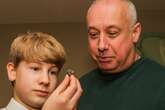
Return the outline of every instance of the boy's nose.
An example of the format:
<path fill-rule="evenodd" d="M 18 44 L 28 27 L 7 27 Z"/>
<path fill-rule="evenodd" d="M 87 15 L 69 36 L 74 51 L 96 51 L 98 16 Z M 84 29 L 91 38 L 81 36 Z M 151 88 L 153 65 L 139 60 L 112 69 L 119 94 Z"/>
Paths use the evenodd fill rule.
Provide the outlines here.
<path fill-rule="evenodd" d="M 49 86 L 49 74 L 46 72 L 42 73 L 42 74 L 40 78 L 40 83 L 47 86 L 48 84 Z"/>

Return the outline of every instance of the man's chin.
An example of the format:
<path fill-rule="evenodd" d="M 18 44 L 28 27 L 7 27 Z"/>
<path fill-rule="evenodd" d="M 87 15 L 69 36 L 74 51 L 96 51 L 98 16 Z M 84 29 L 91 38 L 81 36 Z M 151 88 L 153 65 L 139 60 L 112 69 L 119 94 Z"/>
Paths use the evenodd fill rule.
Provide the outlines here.
<path fill-rule="evenodd" d="M 117 66 L 111 65 L 113 66 L 109 65 L 99 65 L 99 67 L 102 72 L 109 73 L 117 73 L 118 71 Z"/>

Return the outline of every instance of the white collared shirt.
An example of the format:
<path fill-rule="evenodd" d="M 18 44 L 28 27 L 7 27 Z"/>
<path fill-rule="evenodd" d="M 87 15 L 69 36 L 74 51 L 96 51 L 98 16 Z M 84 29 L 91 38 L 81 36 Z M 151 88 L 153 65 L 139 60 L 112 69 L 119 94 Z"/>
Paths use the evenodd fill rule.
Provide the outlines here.
<path fill-rule="evenodd" d="M 15 100 L 14 98 L 11 98 L 10 102 L 8 104 L 5 108 L 0 109 L 1 110 L 29 110 Z"/>

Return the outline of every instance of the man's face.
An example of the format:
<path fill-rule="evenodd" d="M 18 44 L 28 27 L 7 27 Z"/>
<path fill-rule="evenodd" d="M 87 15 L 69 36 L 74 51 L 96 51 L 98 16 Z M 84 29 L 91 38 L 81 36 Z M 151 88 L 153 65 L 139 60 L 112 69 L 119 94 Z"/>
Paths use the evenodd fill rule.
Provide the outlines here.
<path fill-rule="evenodd" d="M 53 91 L 56 87 L 58 82 L 57 79 L 58 73 L 59 71 L 56 65 L 54 64 L 50 64 L 42 62 L 31 62 L 21 61 L 17 68 L 14 68 L 14 65 L 11 63 L 7 64 L 9 80 L 14 81 L 14 97 L 17 101 L 25 106 L 30 109 L 35 108 L 41 108 L 44 103 L 48 97 Z"/>
<path fill-rule="evenodd" d="M 136 43 L 136 39 L 134 38 L 134 34 L 138 33 L 134 30 L 135 29 L 130 27 L 130 23 L 126 13 L 126 7 L 119 4 L 115 4 L 109 5 L 105 3 L 101 4 L 97 4 L 92 7 L 89 11 L 87 15 L 88 34 L 89 50 L 90 53 L 92 57 L 97 64 L 100 69 L 105 72 L 109 72 L 114 73 L 119 72 L 129 67 L 131 63 L 134 59 L 135 54 L 134 43 Z"/>

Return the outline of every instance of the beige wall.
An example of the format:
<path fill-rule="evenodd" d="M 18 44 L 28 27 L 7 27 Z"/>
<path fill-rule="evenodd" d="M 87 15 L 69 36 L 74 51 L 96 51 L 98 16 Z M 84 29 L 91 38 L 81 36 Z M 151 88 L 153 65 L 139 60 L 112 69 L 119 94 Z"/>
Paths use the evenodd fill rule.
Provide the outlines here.
<path fill-rule="evenodd" d="M 155 11 L 138 11 L 139 13 L 139 17 L 142 24 L 143 30 L 143 32 L 165 32 L 165 11 L 153 10 Z"/>
<path fill-rule="evenodd" d="M 82 76 L 85 73 L 95 67 L 93 63 L 88 55 L 87 44 L 87 35 L 85 23 L 53 23 L 51 24 L 22 24 L 0 25 L 0 56 L 0 85 L 0 107 L 6 105 L 10 98 L 12 93 L 10 82 L 8 81 L 6 71 L 6 65 L 9 48 L 10 43 L 13 39 L 13 35 L 16 35 L 17 33 L 24 32 L 28 30 L 36 31 L 40 31 L 47 32 L 53 35 L 63 44 L 66 49 L 68 55 L 67 62 L 62 72 L 66 70 L 67 68 L 71 68 L 75 70 L 78 77 Z M 140 16 L 140 20 L 143 24 L 142 26 L 144 30 L 142 31 L 145 32 L 165 32 L 165 12 L 161 12 L 157 11 L 154 12 L 148 11 L 144 12 L 141 12 Z M 60 75 L 63 76 L 63 75 L 64 74 Z"/>

